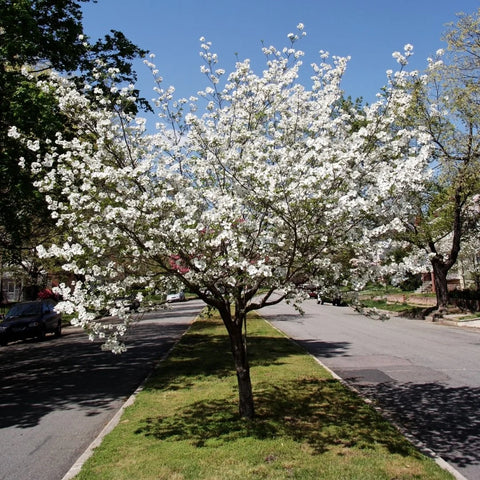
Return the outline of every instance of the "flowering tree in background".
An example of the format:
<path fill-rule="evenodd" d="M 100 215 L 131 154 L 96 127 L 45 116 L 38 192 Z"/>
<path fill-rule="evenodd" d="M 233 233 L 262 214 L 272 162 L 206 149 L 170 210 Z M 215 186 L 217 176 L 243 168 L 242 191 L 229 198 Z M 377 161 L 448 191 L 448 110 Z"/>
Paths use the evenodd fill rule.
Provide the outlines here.
<path fill-rule="evenodd" d="M 370 251 L 376 239 L 401 227 L 401 219 L 411 214 L 406 200 L 411 192 L 423 189 L 430 139 L 420 128 L 401 128 L 411 100 L 401 87 L 410 76 L 407 72 L 390 73 L 387 94 L 367 108 L 354 108 L 344 101 L 340 83 L 348 61 L 321 52 L 321 63 L 314 64 L 310 91 L 298 82 L 303 53 L 294 47 L 298 36 L 290 33 L 291 46 L 281 50 L 265 46 L 266 69 L 259 75 L 253 72 L 249 60 L 238 62 L 234 71 L 228 75 L 217 66 L 217 56 L 210 51 L 211 45 L 202 39 L 203 72 L 210 84 L 194 98 L 174 100 L 174 88 L 163 88 L 159 76 L 156 83 L 158 116 L 157 134 L 145 134 L 145 122 L 122 111 L 121 98 L 129 99 L 132 90 L 124 89 L 117 98 L 117 116 L 108 109 L 92 108 L 91 101 L 59 76 L 42 86 L 56 92 L 63 115 L 76 120 L 77 134 L 73 141 L 59 135 L 49 154 L 41 157 L 33 167 L 47 171 L 38 185 L 45 194 L 52 214 L 66 234 L 63 242 L 39 248 L 40 255 L 61 258 L 64 269 L 79 278 L 72 288 L 62 288 L 64 311 L 77 312 L 77 322 L 105 340 L 105 346 L 119 353 L 124 347 L 120 340 L 130 319 L 124 307 L 114 302 L 134 286 L 164 292 L 174 284 L 182 285 L 220 313 L 229 335 L 238 382 L 240 415 L 249 419 L 255 416 L 246 340 L 247 313 L 283 301 L 301 299 L 294 281 L 302 275 L 316 282 L 326 270 L 338 268 L 338 259 L 348 250 L 352 272 L 361 276 L 365 271 L 364 252 Z M 124 321 L 112 326 L 94 319 L 105 307 Z M 380 214 L 388 209 L 389 219 L 379 223 Z M 403 66 L 410 51 L 408 46 L 405 55 L 397 55 Z M 206 107 L 202 114 L 197 105 L 206 98 Z M 378 259 L 386 243 L 374 248 Z"/>
<path fill-rule="evenodd" d="M 427 260 L 424 268 L 433 271 L 438 310 L 446 308 L 449 302 L 447 275 L 457 262 L 462 249 L 466 247 L 472 254 L 470 263 L 478 256 L 478 234 L 480 222 L 480 110 L 479 105 L 480 91 L 478 80 L 480 69 L 480 9 L 473 15 L 460 14 L 457 24 L 451 25 L 445 36 L 448 46 L 447 51 L 439 50 L 435 58 L 429 59 L 429 66 L 422 80 L 414 79 L 412 89 L 414 101 L 409 116 L 410 124 L 420 125 L 428 131 L 433 141 L 432 168 L 435 172 L 421 195 L 412 195 L 409 203 L 416 206 L 416 213 L 411 219 L 401 237 L 413 247 L 413 254 Z"/>

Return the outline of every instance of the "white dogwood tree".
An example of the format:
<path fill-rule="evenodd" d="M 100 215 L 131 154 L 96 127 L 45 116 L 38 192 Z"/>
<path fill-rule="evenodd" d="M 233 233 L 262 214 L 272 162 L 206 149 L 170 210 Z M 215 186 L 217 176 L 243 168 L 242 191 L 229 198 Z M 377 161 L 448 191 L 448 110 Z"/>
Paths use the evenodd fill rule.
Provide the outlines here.
<path fill-rule="evenodd" d="M 210 44 L 202 40 L 203 71 L 210 83 L 194 98 L 175 100 L 173 88 L 164 88 L 157 76 L 158 132 L 147 135 L 144 120 L 127 116 L 118 100 L 116 116 L 101 108 L 106 101 L 100 94 L 95 105 L 61 77 L 55 77 L 43 87 L 55 91 L 63 114 L 75 120 L 77 129 L 69 140 L 59 135 L 49 154 L 40 158 L 34 167 L 45 172 L 39 184 L 58 223 L 67 233 L 59 244 L 40 247 L 40 255 L 61 258 L 64 269 L 79 278 L 75 285 L 62 288 L 64 311 L 76 311 L 76 322 L 89 330 L 91 335 L 104 337 L 106 347 L 118 352 L 125 348 L 120 341 L 129 320 L 125 308 L 114 301 L 135 286 L 165 292 L 174 283 L 184 286 L 220 313 L 229 335 L 238 382 L 240 416 L 253 418 L 254 407 L 246 345 L 247 313 L 298 295 L 295 280 L 302 275 L 312 278 L 337 267 L 337 259 L 347 252 L 352 270 L 372 267 L 361 262 L 365 251 L 372 248 L 373 240 L 401 227 L 401 218 L 409 214 L 408 193 L 422 188 L 429 151 L 429 137 L 420 128 L 399 128 L 411 98 L 401 89 L 404 80 L 412 75 L 402 70 L 411 49 L 396 56 L 402 67 L 396 74 L 388 72 L 389 85 L 376 104 L 359 109 L 344 100 L 340 83 L 348 60 L 321 53 L 320 63 L 312 65 L 312 84 L 310 90 L 298 83 L 303 53 L 294 46 L 298 36 L 290 33 L 291 45 L 283 50 L 264 47 L 266 65 L 263 73 L 255 74 L 248 60 L 239 62 L 229 75 L 219 68 Z M 94 320 L 105 307 L 125 321 L 113 325 Z M 374 248 L 378 259 L 388 241 Z M 378 220 L 387 209 L 390 217 L 386 223 Z M 127 87 L 121 94 L 128 101 L 132 91 Z"/>

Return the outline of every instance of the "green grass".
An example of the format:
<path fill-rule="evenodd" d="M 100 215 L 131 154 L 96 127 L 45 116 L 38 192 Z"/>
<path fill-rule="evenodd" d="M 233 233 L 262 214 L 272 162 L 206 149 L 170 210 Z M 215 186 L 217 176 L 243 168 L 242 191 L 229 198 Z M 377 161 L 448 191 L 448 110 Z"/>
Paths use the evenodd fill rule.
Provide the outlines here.
<path fill-rule="evenodd" d="M 413 318 L 423 318 L 425 307 L 414 306 L 407 303 L 390 303 L 385 300 L 380 300 L 362 299 L 360 302 L 363 307 L 368 308 L 375 308 L 381 310 L 401 313 L 401 315 L 406 317 Z"/>
<path fill-rule="evenodd" d="M 374 410 L 330 375 L 298 347 L 257 316 L 249 319 L 249 350 L 257 416 L 252 422 L 238 418 L 238 395 L 227 336 L 223 325 L 215 318 L 197 320 L 166 361 L 161 363 L 133 405 L 127 408 L 119 424 L 104 440 L 84 466 L 76 480 L 248 480 L 252 479 L 375 480 L 452 479 L 450 475 L 441 469 L 430 459 L 423 456 Z"/>
<path fill-rule="evenodd" d="M 475 320 L 480 319 L 480 313 L 474 313 L 472 314 L 466 315 L 459 318 L 457 319 L 460 321 L 464 321 Z"/>
<path fill-rule="evenodd" d="M 406 293 L 397 287 L 389 286 L 384 286 L 372 285 L 359 292 L 362 295 L 375 296 L 400 293 L 401 294 Z"/>
<path fill-rule="evenodd" d="M 431 292 L 417 293 L 408 293 L 407 291 L 408 296 L 411 297 L 417 297 L 421 298 L 424 297 L 431 298 L 435 298 L 436 296 L 436 294 Z"/>
<path fill-rule="evenodd" d="M 405 303 L 389 303 L 385 300 L 373 300 L 365 299 L 360 302 L 362 306 L 369 308 L 375 308 L 383 310 L 391 311 L 396 312 L 401 312 L 409 309 L 411 307 Z"/>

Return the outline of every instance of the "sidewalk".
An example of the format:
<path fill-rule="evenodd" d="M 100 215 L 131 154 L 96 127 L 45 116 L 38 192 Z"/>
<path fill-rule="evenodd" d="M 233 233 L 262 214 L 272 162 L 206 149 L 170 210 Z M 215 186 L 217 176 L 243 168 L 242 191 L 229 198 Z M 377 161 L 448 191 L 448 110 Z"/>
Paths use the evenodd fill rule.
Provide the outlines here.
<path fill-rule="evenodd" d="M 439 323 L 445 325 L 450 325 L 464 327 L 476 328 L 480 328 L 480 318 L 468 320 L 461 320 L 460 318 L 465 316 L 465 314 L 455 315 L 446 315 L 440 319 L 435 321 L 435 323 Z"/>
<path fill-rule="evenodd" d="M 461 318 L 466 316 L 466 314 L 449 314 L 441 318 L 433 320 L 427 317 L 423 321 L 445 325 L 464 327 L 473 328 L 480 328 L 480 318 L 475 319 L 463 320 Z M 391 317 L 402 317 L 402 312 L 398 312 L 386 310 L 377 309 L 378 311 L 383 313 Z"/>

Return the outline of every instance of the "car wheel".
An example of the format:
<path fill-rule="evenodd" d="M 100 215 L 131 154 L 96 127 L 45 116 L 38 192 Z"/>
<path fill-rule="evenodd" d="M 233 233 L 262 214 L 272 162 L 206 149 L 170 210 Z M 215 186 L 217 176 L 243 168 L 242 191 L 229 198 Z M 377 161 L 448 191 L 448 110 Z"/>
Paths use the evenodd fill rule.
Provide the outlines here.
<path fill-rule="evenodd" d="M 45 328 L 41 328 L 37 336 L 37 340 L 39 341 L 43 341 L 44 340 L 46 335 L 46 331 Z"/>
<path fill-rule="evenodd" d="M 55 337 L 57 337 L 57 338 L 61 336 L 62 328 L 62 326 L 61 321 L 60 321 L 54 332 Z"/>

